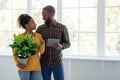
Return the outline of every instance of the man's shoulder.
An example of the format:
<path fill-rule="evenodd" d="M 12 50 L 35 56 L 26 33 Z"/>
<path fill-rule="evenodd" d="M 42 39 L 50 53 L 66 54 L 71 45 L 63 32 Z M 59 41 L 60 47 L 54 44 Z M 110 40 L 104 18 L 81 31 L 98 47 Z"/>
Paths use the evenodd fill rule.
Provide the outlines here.
<path fill-rule="evenodd" d="M 63 28 L 67 27 L 63 24 L 59 22 L 56 22 L 56 25 L 62 28 Z"/>
<path fill-rule="evenodd" d="M 39 26 L 38 27 L 36 31 L 38 33 L 39 33 L 43 30 L 45 29 L 45 25 L 43 24 Z"/>
<path fill-rule="evenodd" d="M 45 24 L 41 24 L 43 25 L 38 26 L 38 28 L 45 28 Z"/>

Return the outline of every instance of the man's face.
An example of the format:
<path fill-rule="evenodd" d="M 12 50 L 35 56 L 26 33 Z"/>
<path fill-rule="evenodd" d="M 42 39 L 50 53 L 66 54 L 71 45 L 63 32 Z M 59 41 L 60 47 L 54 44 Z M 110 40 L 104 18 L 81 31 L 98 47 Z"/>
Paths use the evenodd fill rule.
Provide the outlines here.
<path fill-rule="evenodd" d="M 52 19 L 51 14 L 49 14 L 45 9 L 42 13 L 43 19 L 45 23 L 45 24 L 49 26 L 52 21 L 52 20 L 51 17 Z"/>
<path fill-rule="evenodd" d="M 45 10 L 43 10 L 42 14 L 44 22 L 45 21 L 49 20 L 47 19 L 50 18 L 51 15 Z"/>

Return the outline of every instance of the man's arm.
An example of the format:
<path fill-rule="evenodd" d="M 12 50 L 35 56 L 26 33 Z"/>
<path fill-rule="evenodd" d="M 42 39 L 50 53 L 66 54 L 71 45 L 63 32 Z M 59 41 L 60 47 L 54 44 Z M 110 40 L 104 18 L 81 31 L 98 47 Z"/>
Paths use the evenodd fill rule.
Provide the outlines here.
<path fill-rule="evenodd" d="M 67 29 L 66 26 L 64 26 L 65 28 L 62 35 L 62 49 L 64 49 L 69 48 L 71 44 L 70 43 L 69 34 Z"/>

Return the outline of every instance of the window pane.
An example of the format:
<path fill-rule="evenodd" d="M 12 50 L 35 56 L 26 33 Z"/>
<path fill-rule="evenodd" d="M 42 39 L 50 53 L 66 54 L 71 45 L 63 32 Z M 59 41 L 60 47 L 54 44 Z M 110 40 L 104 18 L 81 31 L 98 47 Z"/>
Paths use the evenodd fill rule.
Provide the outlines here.
<path fill-rule="evenodd" d="M 106 2 L 105 1 L 106 5 L 107 6 L 120 6 L 120 0 L 105 0 Z"/>
<path fill-rule="evenodd" d="M 43 0 L 32 0 L 31 4 L 32 4 L 31 8 L 42 8 L 43 6 Z"/>
<path fill-rule="evenodd" d="M 120 32 L 120 8 L 106 8 L 106 32 Z"/>
<path fill-rule="evenodd" d="M 61 1 L 63 2 L 63 8 L 68 7 L 78 7 L 78 0 L 65 0 Z"/>
<path fill-rule="evenodd" d="M 97 54 L 96 55 L 97 45 L 97 34 L 95 33 L 79 33 L 79 51 L 80 55 L 85 56 L 96 56 Z"/>
<path fill-rule="evenodd" d="M 112 56 L 110 57 L 116 56 L 116 57 L 120 56 L 120 51 L 117 49 L 120 49 L 120 45 L 118 48 L 118 41 L 120 41 L 120 33 L 106 33 L 106 42 L 105 40 L 106 44 L 105 46 L 106 50 L 106 54 L 104 55 L 108 56 Z M 119 51 L 119 52 L 118 53 L 118 51 Z"/>
<path fill-rule="evenodd" d="M 12 8 L 11 1 L 12 0 L 0 0 L 0 10 L 3 9 L 11 9 Z"/>
<path fill-rule="evenodd" d="M 97 12 L 96 8 L 80 8 L 80 17 L 79 15 L 80 21 L 80 29 L 79 27 L 80 30 L 78 31 L 89 32 L 97 32 Z"/>
<path fill-rule="evenodd" d="M 17 20 L 20 15 L 28 12 L 25 10 L 13 10 L 13 31 L 19 31 L 19 32 L 24 30 L 21 28 L 20 29 L 17 23 Z"/>
<path fill-rule="evenodd" d="M 26 9 L 27 7 L 27 0 L 13 0 L 13 9 Z"/>
<path fill-rule="evenodd" d="M 36 23 L 36 25 L 37 27 L 45 22 L 43 21 L 42 16 L 42 11 L 40 10 L 33 10 L 32 9 L 31 14 L 33 17 Z"/>
<path fill-rule="evenodd" d="M 43 1 L 44 5 L 44 6 L 49 5 L 51 5 L 55 7 L 56 9 L 57 7 L 57 0 L 43 0 L 44 2 Z"/>
<path fill-rule="evenodd" d="M 78 29 L 78 9 L 63 9 L 63 15 L 62 19 L 63 17 L 62 21 L 63 19 L 62 23 L 66 25 L 68 27 L 69 31 L 77 31 Z"/>
<path fill-rule="evenodd" d="M 97 0 L 80 0 L 80 7 L 97 7 Z"/>
<path fill-rule="evenodd" d="M 10 53 L 11 51 L 11 47 L 10 49 L 9 45 L 12 41 L 12 33 L 10 32 L 0 32 L 0 41 L 1 39 L 0 46 L 0 55 L 11 55 Z M 6 36 L 7 34 L 7 38 Z"/>
<path fill-rule="evenodd" d="M 64 51 L 64 55 L 78 55 L 78 33 L 74 32 L 69 32 L 71 45 L 70 48 L 69 48 L 65 50 Z"/>
<path fill-rule="evenodd" d="M 11 31 L 12 19 L 12 17 L 11 10 L 1 10 L 0 13 L 0 31 Z"/>

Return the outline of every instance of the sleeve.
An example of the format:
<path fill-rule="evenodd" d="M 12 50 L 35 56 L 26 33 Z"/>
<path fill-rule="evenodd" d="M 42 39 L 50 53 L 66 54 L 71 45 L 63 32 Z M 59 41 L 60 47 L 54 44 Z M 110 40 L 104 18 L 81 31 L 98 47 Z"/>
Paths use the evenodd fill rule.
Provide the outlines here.
<path fill-rule="evenodd" d="M 44 44 L 40 44 L 39 49 L 39 50 L 42 55 L 45 51 L 45 42 Z M 44 40 L 43 39 L 40 33 L 40 40 Z"/>
<path fill-rule="evenodd" d="M 16 55 L 17 51 L 13 50 L 13 56 L 14 62 L 15 60 L 16 65 L 19 64 L 19 63 L 16 56 L 14 56 L 15 53 Z"/>
<path fill-rule="evenodd" d="M 70 43 L 69 34 L 67 29 L 65 25 L 64 28 L 62 36 L 62 49 L 64 49 L 69 48 L 71 44 Z"/>

